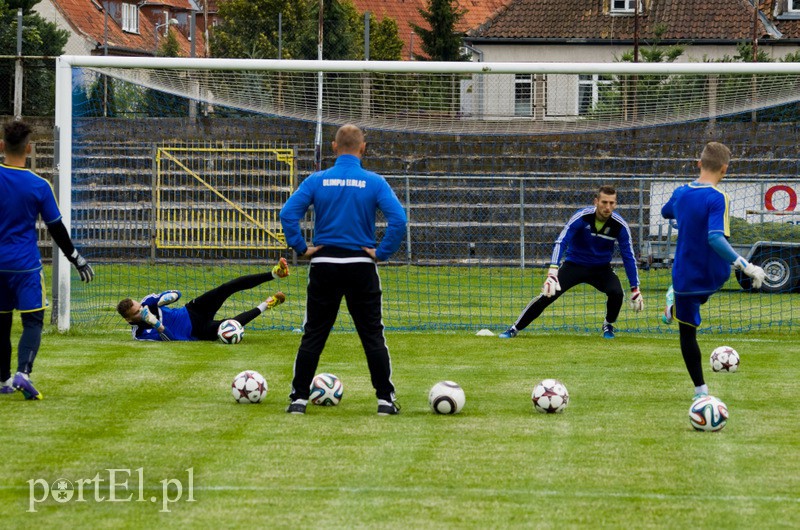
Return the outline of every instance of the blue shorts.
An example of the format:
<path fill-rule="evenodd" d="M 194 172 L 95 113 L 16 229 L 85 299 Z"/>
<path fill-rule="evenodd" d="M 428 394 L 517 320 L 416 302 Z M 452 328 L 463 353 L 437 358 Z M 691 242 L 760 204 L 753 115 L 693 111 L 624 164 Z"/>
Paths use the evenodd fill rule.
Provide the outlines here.
<path fill-rule="evenodd" d="M 699 327 L 701 322 L 700 311 L 700 306 L 708 301 L 710 294 L 698 295 L 680 295 L 675 292 L 674 311 L 674 315 L 678 322 L 690 325 L 695 327 Z"/>
<path fill-rule="evenodd" d="M 16 310 L 23 312 L 30 312 L 42 310 L 47 307 L 47 300 L 45 295 L 44 278 L 42 269 L 34 271 L 22 272 L 0 272 L 0 312 L 6 313 Z"/>

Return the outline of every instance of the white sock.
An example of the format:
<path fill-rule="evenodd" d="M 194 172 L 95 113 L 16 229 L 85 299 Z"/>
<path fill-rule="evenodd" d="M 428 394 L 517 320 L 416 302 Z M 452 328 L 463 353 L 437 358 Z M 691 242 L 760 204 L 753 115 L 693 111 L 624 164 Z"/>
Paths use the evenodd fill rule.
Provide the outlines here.
<path fill-rule="evenodd" d="M 265 312 L 267 310 L 267 306 L 266 302 L 262 302 L 257 306 L 261 313 Z"/>
<path fill-rule="evenodd" d="M 17 372 L 17 374 L 22 376 L 25 380 L 29 380 L 29 375 L 23 372 Z"/>
<path fill-rule="evenodd" d="M 10 377 L 9 379 L 3 382 L 2 381 L 2 386 L 10 387 L 12 386 L 13 378 L 14 377 Z"/>
<path fill-rule="evenodd" d="M 308 401 L 309 400 L 301 399 L 296 399 L 292 401 L 292 404 L 296 404 L 307 405 Z"/>
<path fill-rule="evenodd" d="M 385 400 L 379 399 L 378 400 L 378 405 L 381 406 L 391 406 L 394 404 L 390 402 Z"/>
<path fill-rule="evenodd" d="M 698 394 L 703 393 L 708 394 L 708 388 L 707 384 L 703 384 L 703 385 L 695 387 L 695 394 Z"/>

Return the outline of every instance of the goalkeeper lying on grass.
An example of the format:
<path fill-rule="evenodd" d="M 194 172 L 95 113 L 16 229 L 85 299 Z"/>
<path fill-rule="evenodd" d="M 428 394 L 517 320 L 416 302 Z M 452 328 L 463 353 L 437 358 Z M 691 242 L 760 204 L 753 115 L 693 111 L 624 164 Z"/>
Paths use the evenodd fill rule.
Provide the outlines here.
<path fill-rule="evenodd" d="M 275 278 L 286 278 L 289 274 L 288 264 L 282 257 L 278 264 L 274 266 L 271 272 L 243 276 L 225 283 L 201 295 L 179 308 L 166 307 L 181 298 L 181 293 L 175 290 L 165 291 L 159 294 L 150 294 L 139 303 L 127 297 L 118 303 L 117 311 L 132 327 L 132 337 L 137 340 L 160 341 L 177 341 L 216 340 L 218 326 L 224 319 L 215 319 L 216 314 L 226 300 L 235 293 L 256 287 Z M 271 309 L 285 301 L 285 294 L 278 292 L 259 305 L 234 317 L 243 327 L 266 310 Z"/>

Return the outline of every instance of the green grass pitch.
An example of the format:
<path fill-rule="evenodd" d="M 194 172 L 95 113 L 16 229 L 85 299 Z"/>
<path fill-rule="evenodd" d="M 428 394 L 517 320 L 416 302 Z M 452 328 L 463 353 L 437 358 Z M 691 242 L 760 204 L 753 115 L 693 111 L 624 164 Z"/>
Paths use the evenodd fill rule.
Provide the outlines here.
<path fill-rule="evenodd" d="M 526 333 L 508 342 L 467 332 L 440 333 L 388 332 L 401 415 L 380 418 L 360 344 L 354 333 L 333 333 L 318 370 L 338 374 L 346 388 L 339 407 L 310 407 L 305 417 L 284 413 L 299 335 L 284 331 L 249 331 L 239 346 L 210 343 L 136 344 L 120 326 L 98 332 L 45 333 L 34 379 L 46 399 L 26 403 L 20 394 L 0 395 L 3 459 L 0 488 L 3 525 L 8 527 L 221 528 L 299 528 L 317 526 L 340 528 L 533 528 L 546 527 L 695 528 L 800 527 L 800 360 L 797 337 L 762 334 L 699 337 L 705 355 L 723 343 L 739 350 L 742 361 L 737 374 L 716 374 L 705 368 L 709 386 L 730 408 L 730 421 L 720 433 L 695 433 L 687 423 L 692 387 L 681 358 L 676 335 L 643 336 L 624 334 L 611 342 L 594 335 Z M 564 381 L 572 398 L 563 415 L 535 413 L 529 397 L 535 383 L 550 376 Z M 435 382 L 452 379 L 464 387 L 468 400 L 461 415 L 437 417 L 427 407 L 427 392 Z M 266 400 L 258 405 L 235 404 L 228 390 L 233 376 L 245 368 L 260 371 L 270 384 Z M 43 489 L 61 478 L 72 484 L 73 498 L 59 503 Z M 115 469 L 114 501 L 110 501 L 109 469 Z"/>

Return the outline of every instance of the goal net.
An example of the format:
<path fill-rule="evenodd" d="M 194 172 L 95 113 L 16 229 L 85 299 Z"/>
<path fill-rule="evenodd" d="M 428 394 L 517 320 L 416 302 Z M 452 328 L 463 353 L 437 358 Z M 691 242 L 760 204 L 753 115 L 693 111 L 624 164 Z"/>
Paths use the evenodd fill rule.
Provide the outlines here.
<path fill-rule="evenodd" d="M 324 169 L 334 162 L 329 143 L 339 125 L 352 122 L 366 130 L 368 145 L 364 166 L 385 176 L 408 212 L 409 224 L 404 245 L 381 270 L 388 329 L 505 329 L 539 291 L 556 237 L 575 210 L 590 204 L 600 184 L 617 188 L 619 208 L 631 231 L 647 310 L 635 315 L 624 306 L 616 325 L 623 332 L 672 332 L 660 319 L 677 233 L 659 214 L 675 187 L 695 179 L 698 154 L 709 139 L 725 142 L 735 155 L 722 188 L 731 199 L 732 246 L 766 268 L 770 279 L 764 291 L 755 293 L 736 274 L 705 308 L 704 330 L 726 332 L 759 329 L 797 330 L 796 288 L 800 288 L 800 217 L 795 216 L 799 189 L 798 126 L 800 119 L 800 63 L 631 64 L 441 63 L 62 57 L 57 67 L 59 199 L 77 245 L 97 268 L 97 280 L 86 286 L 75 281 L 63 256 L 53 269 L 59 327 L 83 323 L 126 328 L 113 311 L 118 299 L 178 288 L 188 300 L 235 276 L 266 270 L 281 255 L 295 263 L 291 277 L 232 297 L 219 316 L 253 307 L 277 289 L 286 292 L 289 303 L 253 322 L 252 327 L 295 330 L 303 324 L 306 268 L 286 247 L 277 212 L 298 184 L 320 163 Z M 569 291 L 534 323 L 531 329 L 598 332 L 605 315 L 605 297 L 586 285 Z M 617 254 L 613 262 L 625 289 L 629 284 Z M 303 224 L 308 242 L 313 240 L 313 214 Z M 336 325 L 347 330 L 353 325 L 344 311 Z M 378 238 L 385 226 L 379 218 Z"/>

